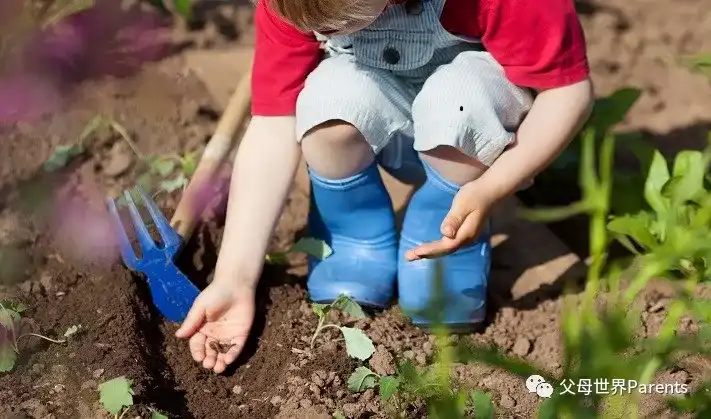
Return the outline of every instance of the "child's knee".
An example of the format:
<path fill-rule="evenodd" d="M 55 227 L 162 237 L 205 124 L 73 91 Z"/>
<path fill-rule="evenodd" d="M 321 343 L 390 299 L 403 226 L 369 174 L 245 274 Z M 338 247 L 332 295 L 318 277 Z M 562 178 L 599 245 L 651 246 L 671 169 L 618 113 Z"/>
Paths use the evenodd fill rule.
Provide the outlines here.
<path fill-rule="evenodd" d="M 493 162 L 514 139 L 516 129 L 530 108 L 531 103 L 526 92 L 508 81 L 500 68 L 482 57 L 472 55 L 459 58 L 437 70 L 427 81 L 412 105 L 412 114 L 415 128 L 415 148 L 419 151 L 427 151 L 439 146 L 448 146 L 453 147 L 488 166 Z"/>
<path fill-rule="evenodd" d="M 356 127 L 346 121 L 340 120 L 329 120 L 313 127 L 306 132 L 301 140 L 302 147 L 309 148 L 317 147 L 340 148 L 348 148 L 366 144 L 364 137 Z"/>

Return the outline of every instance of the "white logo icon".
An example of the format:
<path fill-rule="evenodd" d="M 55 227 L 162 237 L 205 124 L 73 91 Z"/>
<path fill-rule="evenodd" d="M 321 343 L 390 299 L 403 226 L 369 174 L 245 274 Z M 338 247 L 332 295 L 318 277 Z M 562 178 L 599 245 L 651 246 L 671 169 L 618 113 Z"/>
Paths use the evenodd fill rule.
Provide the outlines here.
<path fill-rule="evenodd" d="M 536 389 L 536 392 L 539 397 L 546 398 L 550 398 L 553 393 L 553 386 L 547 382 L 543 382 L 538 385 Z"/>
<path fill-rule="evenodd" d="M 538 375 L 532 375 L 527 378 L 525 383 L 529 393 L 536 393 L 540 397 L 546 398 L 550 398 L 553 393 L 553 387 L 548 383 L 545 380 L 542 376 Z"/>

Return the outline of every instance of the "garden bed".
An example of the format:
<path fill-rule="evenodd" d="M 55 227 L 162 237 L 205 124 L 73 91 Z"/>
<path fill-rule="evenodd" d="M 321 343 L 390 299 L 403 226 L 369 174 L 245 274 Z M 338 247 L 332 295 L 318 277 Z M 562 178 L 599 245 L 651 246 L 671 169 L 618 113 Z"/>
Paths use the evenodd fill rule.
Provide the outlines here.
<path fill-rule="evenodd" d="M 435 338 L 410 325 L 396 307 L 374 317 L 358 320 L 334 315 L 334 322 L 362 329 L 375 344 L 375 354 L 365 363 L 347 356 L 342 338 L 326 330 L 311 350 L 309 342 L 319 320 L 306 299 L 303 258 L 294 257 L 290 267 L 268 265 L 263 274 L 253 338 L 233 370 L 216 376 L 192 361 L 186 343 L 173 337 L 177 326 L 163 320 L 152 305 L 144 279 L 131 275 L 117 259 L 116 249 L 100 236 L 107 227 L 103 195 L 115 195 L 136 183 L 135 158 L 118 133 L 101 128 L 86 142 L 87 152 L 63 170 L 47 174 L 41 166 L 55 147 L 75 139 L 96 114 L 118 121 L 126 129 L 144 154 L 152 155 L 199 150 L 214 129 L 217 113 L 207 91 L 178 55 L 150 65 L 131 78 L 94 81 L 81 84 L 70 105 L 41 123 L 1 129 L 0 155 L 4 158 L 0 173 L 0 244 L 6 250 L 1 269 L 0 296 L 19 298 L 29 307 L 23 316 L 32 319 L 41 335 L 60 340 L 68 329 L 78 326 L 62 345 L 31 337 L 21 341 L 19 358 L 12 373 L 0 374 L 0 418 L 82 418 L 109 417 L 99 402 L 98 384 L 123 375 L 134 383 L 135 405 L 126 417 L 150 417 L 152 408 L 174 418 L 328 418 L 338 411 L 346 417 L 388 417 L 388 407 L 373 388 L 357 394 L 348 390 L 347 379 L 362 364 L 379 374 L 392 374 L 397 360 L 409 359 L 418 367 L 430 363 L 435 353 Z M 507 353 L 530 361 L 554 375 L 561 375 L 562 353 L 560 314 L 565 298 L 556 290 L 511 302 L 510 291 L 492 289 L 489 324 L 483 332 L 457 338 L 496 346 Z M 526 390 L 523 378 L 492 367 L 477 364 L 456 366 L 454 380 L 491 392 L 498 416 L 532 418 L 542 399 Z M 182 269 L 201 285 L 209 280 L 222 234 L 225 189 L 220 187 L 222 201 L 200 227 L 181 257 Z M 644 32 L 651 27 L 641 20 L 608 36 L 597 32 L 590 36 L 593 68 L 604 89 L 644 77 L 645 69 L 635 64 L 626 78 L 611 74 L 600 53 L 615 39 L 628 39 L 628 30 Z M 270 250 L 283 252 L 302 235 L 309 200 L 303 189 L 294 188 Z M 642 336 L 655 336 L 663 320 L 672 290 L 664 284 L 651 283 L 640 296 Z M 695 384 L 706 377 L 708 362 L 692 358 L 657 377 L 657 382 Z M 690 122 L 679 116 L 662 129 L 646 98 L 638 115 L 633 113 L 629 128 L 674 131 L 680 125 L 702 129 L 710 121 Z M 632 6 L 585 17 L 586 29 L 601 31 L 609 26 L 609 20 L 639 18 Z M 653 60 L 654 53 L 645 48 L 632 52 L 633 58 L 619 57 L 623 72 L 629 62 Z M 175 207 L 178 192 L 163 194 L 158 201 L 168 216 Z M 30 199 L 38 189 L 52 191 L 52 203 L 61 203 L 62 213 L 46 201 Z M 667 70 L 682 84 L 701 86 L 695 76 L 680 77 L 675 67 Z M 426 417 L 425 406 L 415 403 L 407 408 L 408 418 Z M 652 412 L 660 401 L 654 396 L 645 398 L 642 412 Z M 685 317 L 679 331 L 694 332 L 697 325 Z M 700 100 L 711 97 L 709 89 L 699 94 Z M 684 31 L 671 39 L 691 36 Z M 705 299 L 706 289 L 697 291 Z"/>

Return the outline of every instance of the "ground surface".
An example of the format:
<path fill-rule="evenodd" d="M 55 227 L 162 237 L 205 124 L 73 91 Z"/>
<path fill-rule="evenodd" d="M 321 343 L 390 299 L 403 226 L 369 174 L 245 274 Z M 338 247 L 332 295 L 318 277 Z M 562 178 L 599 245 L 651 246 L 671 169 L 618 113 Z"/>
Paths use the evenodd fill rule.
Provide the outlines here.
<path fill-rule="evenodd" d="M 96 390 L 98 382 L 124 374 L 134 381 L 139 403 L 158 408 L 174 417 L 325 418 L 338 409 L 348 417 L 386 417 L 386 411 L 372 390 L 359 395 L 349 394 L 344 383 L 357 363 L 347 357 L 341 342 L 321 341 L 314 352 L 304 351 L 317 321 L 305 299 L 303 268 L 298 263 L 288 272 L 270 266 L 265 272 L 254 343 L 245 353 L 234 373 L 220 377 L 206 372 L 191 361 L 185 344 L 172 337 L 177 325 L 164 322 L 151 305 L 146 285 L 115 261 L 115 248 L 101 245 L 105 225 L 102 196 L 116 194 L 136 181 L 134 159 L 120 137 L 102 130 L 87 143 L 90 152 L 60 175 L 42 176 L 40 166 L 55 146 L 75 138 L 89 119 L 98 113 L 113 117 L 126 127 L 146 155 L 199 149 L 215 127 L 215 106 L 205 87 L 186 67 L 180 54 L 151 65 L 133 77 L 88 82 L 81 86 L 70 104 L 42 123 L 3 129 L 0 145 L 0 243 L 6 251 L 0 270 L 3 292 L 21 297 L 30 307 L 27 313 L 45 336 L 58 337 L 72 324 L 83 327 L 65 346 L 27 339 L 15 372 L 0 376 L 0 418 L 103 418 Z M 641 86 L 646 93 L 623 128 L 646 131 L 666 150 L 702 145 L 711 124 L 708 112 L 711 90 L 708 81 L 687 71 L 675 61 L 680 55 L 711 50 L 711 11 L 704 0 L 669 2 L 607 0 L 597 5 L 581 4 L 580 10 L 589 41 L 589 51 L 596 85 L 601 95 L 627 85 Z M 505 289 L 492 297 L 492 323 L 481 333 L 462 338 L 491 343 L 558 374 L 560 368 L 559 315 L 562 299 L 554 291 L 536 292 L 534 296 L 510 302 L 510 292 Z M 370 363 L 375 372 L 386 372 L 393 366 L 392 356 L 404 356 L 422 365 L 432 353 L 432 338 L 409 325 L 395 308 L 358 324 L 375 342 L 378 351 Z M 491 391 L 503 417 L 533 417 L 539 399 L 525 392 L 523 380 L 483 366 L 460 366 L 457 377 Z M 212 269 L 223 228 L 219 215 L 202 226 L 185 252 L 181 267 L 198 281 L 205 281 Z M 284 250 L 304 226 L 308 200 L 306 193 L 297 187 L 292 194 L 273 244 L 273 250 Z M 240 12 L 239 25 L 226 25 L 221 18 L 197 35 L 194 49 L 226 44 L 234 34 L 250 41 L 248 21 Z M 655 334 L 662 319 L 668 290 L 653 286 L 645 294 L 644 333 Z M 44 185 L 53 191 L 53 199 L 63 210 L 42 211 L 43 206 L 21 194 Z M 660 380 L 694 382 L 704 375 L 704 368 L 688 368 L 664 376 Z M 158 200 L 169 215 L 175 204 L 175 196 Z M 507 254 L 496 255 L 505 264 Z"/>

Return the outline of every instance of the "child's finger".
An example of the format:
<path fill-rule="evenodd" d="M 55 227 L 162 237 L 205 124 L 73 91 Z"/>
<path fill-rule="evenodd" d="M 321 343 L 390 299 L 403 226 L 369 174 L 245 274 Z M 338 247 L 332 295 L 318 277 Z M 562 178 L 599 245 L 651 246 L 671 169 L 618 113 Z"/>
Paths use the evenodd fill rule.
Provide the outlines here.
<path fill-rule="evenodd" d="M 241 338 L 239 342 L 235 343 L 224 355 L 224 360 L 227 365 L 232 364 L 237 358 L 241 352 L 244 346 L 244 342 L 245 338 Z"/>
<path fill-rule="evenodd" d="M 224 358 L 225 354 L 221 353 L 219 353 L 214 367 L 213 370 L 216 374 L 221 374 L 225 370 L 227 365 Z"/>
<path fill-rule="evenodd" d="M 196 333 L 190 338 L 189 343 L 189 347 L 191 354 L 193 358 L 196 362 L 203 362 L 205 355 L 206 336 L 201 333 Z"/>
<path fill-rule="evenodd" d="M 206 315 L 204 310 L 196 303 L 191 309 L 183 322 L 180 327 L 175 333 L 176 337 L 181 338 L 186 338 L 194 335 L 200 328 L 204 322 Z"/>
<path fill-rule="evenodd" d="M 440 229 L 443 236 L 451 239 L 455 237 L 466 216 L 465 214 L 459 214 L 450 212 L 445 218 L 442 223 Z"/>
<path fill-rule="evenodd" d="M 218 353 L 214 346 L 216 346 L 217 341 L 215 339 L 208 337 L 205 343 L 205 357 L 203 361 L 203 367 L 207 369 L 212 369 L 215 367 Z"/>
<path fill-rule="evenodd" d="M 450 253 L 452 251 L 458 246 L 458 241 L 443 237 L 441 240 L 425 243 L 411 250 L 406 253 L 406 258 L 410 261 L 418 260 L 424 258 L 433 258 Z"/>

